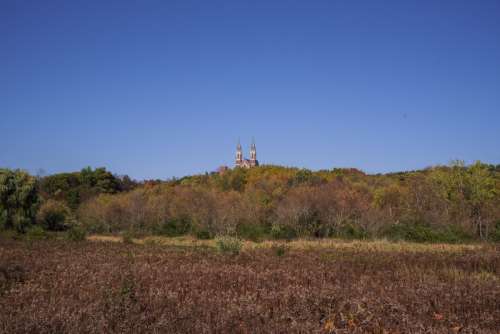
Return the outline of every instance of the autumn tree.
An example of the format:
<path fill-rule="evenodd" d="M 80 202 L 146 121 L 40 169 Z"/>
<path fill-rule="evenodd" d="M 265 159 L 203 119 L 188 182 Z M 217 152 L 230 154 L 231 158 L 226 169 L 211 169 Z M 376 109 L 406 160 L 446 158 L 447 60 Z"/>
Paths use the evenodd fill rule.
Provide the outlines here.
<path fill-rule="evenodd" d="M 439 190 L 442 197 L 447 203 L 447 209 L 450 213 L 451 217 L 458 220 L 463 219 L 468 220 L 479 237 L 483 239 L 487 237 L 489 225 L 493 222 L 494 218 L 487 215 L 488 207 L 492 205 L 496 195 L 496 180 L 488 166 L 478 161 L 469 167 L 466 167 L 463 161 L 453 161 L 449 169 L 439 169 L 433 174 L 433 178 Z"/>

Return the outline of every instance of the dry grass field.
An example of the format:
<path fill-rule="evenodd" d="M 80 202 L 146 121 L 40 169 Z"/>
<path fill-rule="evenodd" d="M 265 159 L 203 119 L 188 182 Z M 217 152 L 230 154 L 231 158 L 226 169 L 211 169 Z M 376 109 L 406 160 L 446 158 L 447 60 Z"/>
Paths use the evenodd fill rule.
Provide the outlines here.
<path fill-rule="evenodd" d="M 59 240 L 21 241 L 0 238 L 0 333 L 56 333 L 63 332 L 104 333 L 178 332 L 197 333 L 430 333 L 500 333 L 500 247 L 491 245 L 431 245 L 377 241 L 369 242 L 345 242 L 334 240 L 312 241 L 295 241 L 281 245 L 271 242 L 245 244 L 240 255 L 218 254 L 212 241 L 199 241 L 188 238 L 150 238 L 135 240 L 133 244 L 120 242 L 119 238 L 94 236 L 84 243 Z"/>

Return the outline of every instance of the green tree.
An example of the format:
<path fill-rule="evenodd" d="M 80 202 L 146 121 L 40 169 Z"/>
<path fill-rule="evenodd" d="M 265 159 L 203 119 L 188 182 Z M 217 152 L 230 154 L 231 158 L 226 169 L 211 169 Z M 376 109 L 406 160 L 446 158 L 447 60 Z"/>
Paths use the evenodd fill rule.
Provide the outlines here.
<path fill-rule="evenodd" d="M 36 187 L 36 179 L 24 171 L 18 170 L 0 169 L 0 227 L 8 229 L 14 229 L 20 232 L 25 232 L 26 228 L 34 222 L 38 204 L 38 197 Z"/>
<path fill-rule="evenodd" d="M 89 167 L 85 167 L 79 172 L 55 174 L 42 178 L 39 183 L 39 187 L 42 198 L 47 199 L 52 199 L 65 202 L 71 209 L 76 210 L 81 203 L 102 193 L 107 193 L 112 194 L 122 191 L 122 185 L 119 179 L 103 167 L 93 170 Z"/>

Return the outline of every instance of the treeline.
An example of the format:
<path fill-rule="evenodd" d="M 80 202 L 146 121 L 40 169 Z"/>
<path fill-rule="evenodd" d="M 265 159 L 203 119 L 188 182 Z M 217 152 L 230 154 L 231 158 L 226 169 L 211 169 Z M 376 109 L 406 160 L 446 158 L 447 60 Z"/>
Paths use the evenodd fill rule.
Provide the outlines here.
<path fill-rule="evenodd" d="M 77 173 L 58 174 L 36 179 L 20 171 L 0 170 L 0 189 L 2 217 L 1 223 L 4 228 L 16 228 L 20 226 L 39 225 L 46 229 L 59 230 L 77 226 L 90 233 L 112 233 L 157 234 L 171 236 L 191 234 L 199 238 L 211 238 L 217 235 L 234 235 L 248 239 L 312 237 L 370 238 L 381 237 L 418 241 L 443 242 L 458 242 L 472 240 L 487 240 L 500 241 L 500 166 L 477 163 L 466 167 L 463 162 L 457 161 L 448 166 L 438 166 L 418 171 L 372 175 L 368 175 L 356 169 L 311 170 L 273 166 L 263 166 L 250 169 L 237 168 L 219 173 L 209 173 L 171 180 L 138 183 L 124 177 L 117 177 L 103 169 L 85 169 Z M 5 175 L 16 180 L 21 196 L 13 195 L 4 184 L 12 184 Z M 8 200 L 12 196 L 18 200 Z"/>
<path fill-rule="evenodd" d="M 76 212 L 80 204 L 101 194 L 114 194 L 125 191 L 130 191 L 140 184 L 126 176 L 117 176 L 112 174 L 104 168 L 97 168 L 93 170 L 88 166 L 79 172 L 56 174 L 44 177 L 35 177 L 21 170 L 0 169 L 0 229 L 11 229 L 23 233 L 28 229 L 34 226 L 41 226 L 49 230 L 63 230 L 68 228 L 77 221 Z"/>
<path fill-rule="evenodd" d="M 93 170 L 88 166 L 79 172 L 55 174 L 47 177 L 40 178 L 38 184 L 39 193 L 43 199 L 51 199 L 64 202 L 72 209 L 77 209 L 80 204 L 101 193 L 112 194 L 131 190 L 140 184 L 126 176 L 117 176 L 108 171 L 104 168 L 97 168 Z"/>

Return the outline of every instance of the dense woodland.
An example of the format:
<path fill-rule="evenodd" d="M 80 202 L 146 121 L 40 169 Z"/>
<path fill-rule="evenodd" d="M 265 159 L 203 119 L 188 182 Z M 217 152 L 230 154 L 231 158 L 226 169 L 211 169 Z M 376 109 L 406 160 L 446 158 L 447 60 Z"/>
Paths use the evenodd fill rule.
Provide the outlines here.
<path fill-rule="evenodd" d="M 370 175 L 356 169 L 338 169 L 314 171 L 276 166 L 264 166 L 248 169 L 237 168 L 219 173 L 209 173 L 164 181 L 133 181 L 127 176 L 119 177 L 102 168 L 84 168 L 80 172 L 56 174 L 44 177 L 34 177 L 23 171 L 0 169 L 0 225 L 3 230 L 13 230 L 23 233 L 38 229 L 53 231 L 76 230 L 101 234 L 128 233 L 138 235 L 154 234 L 170 236 L 189 234 L 199 238 L 211 238 L 218 235 L 230 235 L 257 241 L 270 238 L 291 239 L 296 237 L 383 238 L 429 242 L 458 242 L 478 240 L 500 241 L 500 165 L 490 165 L 477 162 L 467 167 L 459 160 L 447 166 L 438 166 L 417 171 Z"/>

